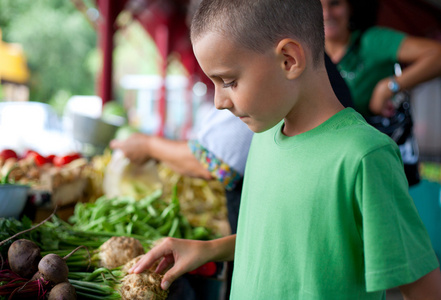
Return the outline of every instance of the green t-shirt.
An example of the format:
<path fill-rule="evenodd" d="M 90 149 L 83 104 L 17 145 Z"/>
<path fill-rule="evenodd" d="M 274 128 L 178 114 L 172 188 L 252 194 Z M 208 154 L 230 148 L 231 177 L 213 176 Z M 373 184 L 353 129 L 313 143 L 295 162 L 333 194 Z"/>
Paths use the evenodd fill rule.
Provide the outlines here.
<path fill-rule="evenodd" d="M 399 48 L 403 40 L 406 36 L 405 34 L 391 29 L 379 27 L 371 27 L 362 34 L 358 31 L 354 32 L 351 37 L 347 52 L 340 62 L 337 63 L 337 67 L 348 86 L 354 103 L 355 109 L 364 116 L 370 116 L 372 115 L 369 109 L 369 103 L 375 85 L 381 80 L 394 74 L 394 65 L 397 61 L 397 56 Z"/>
<path fill-rule="evenodd" d="M 231 299 L 235 300 L 318 299 L 360 300 L 369 299 L 384 299 L 384 289 L 412 282 L 437 267 L 438 263 L 426 230 L 409 195 L 398 147 L 390 138 L 367 125 L 362 116 L 350 108 L 346 108 L 319 126 L 309 131 L 293 137 L 286 137 L 281 132 L 283 121 L 270 130 L 254 135 L 247 163 L 239 218 Z"/>

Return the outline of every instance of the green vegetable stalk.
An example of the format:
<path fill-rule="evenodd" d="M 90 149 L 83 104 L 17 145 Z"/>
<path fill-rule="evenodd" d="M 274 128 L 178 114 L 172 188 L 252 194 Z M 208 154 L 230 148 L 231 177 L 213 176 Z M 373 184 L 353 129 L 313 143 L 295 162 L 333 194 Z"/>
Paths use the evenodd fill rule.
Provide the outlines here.
<path fill-rule="evenodd" d="M 154 240 L 167 236 L 180 238 L 193 239 L 210 239 L 214 238 L 213 234 L 207 229 L 202 229 L 201 227 L 193 228 L 189 223 L 185 216 L 180 213 L 180 205 L 177 193 L 177 186 L 174 186 L 172 196 L 169 202 L 162 199 L 162 191 L 158 190 L 151 194 L 139 200 L 129 196 L 110 198 L 103 196 L 98 199 L 93 203 L 78 203 L 75 208 L 74 215 L 68 220 L 73 224 L 73 228 L 78 231 L 95 232 L 107 232 L 116 235 L 139 236 Z"/>

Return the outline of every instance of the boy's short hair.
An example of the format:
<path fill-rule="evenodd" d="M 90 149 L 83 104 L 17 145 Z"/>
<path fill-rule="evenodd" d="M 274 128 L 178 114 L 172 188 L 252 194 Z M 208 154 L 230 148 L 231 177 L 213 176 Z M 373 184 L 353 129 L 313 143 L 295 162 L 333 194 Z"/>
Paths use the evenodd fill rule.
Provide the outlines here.
<path fill-rule="evenodd" d="M 323 12 L 320 0 L 203 0 L 193 18 L 191 26 L 191 40 L 194 42 L 208 32 L 218 32 L 239 45 L 259 53 L 263 53 L 285 38 L 293 38 L 305 43 L 307 48 L 311 51 L 314 63 L 324 60 L 324 35 Z"/>

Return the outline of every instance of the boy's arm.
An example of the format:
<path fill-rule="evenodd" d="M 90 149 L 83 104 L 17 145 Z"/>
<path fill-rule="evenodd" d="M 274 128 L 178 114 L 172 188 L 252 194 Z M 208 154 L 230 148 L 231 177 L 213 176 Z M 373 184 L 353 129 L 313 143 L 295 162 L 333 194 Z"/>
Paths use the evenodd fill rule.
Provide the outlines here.
<path fill-rule="evenodd" d="M 437 300 L 441 299 L 441 273 L 439 267 L 414 282 L 401 286 L 399 288 L 404 297 L 405 300 L 421 299 L 428 300 Z"/>
<path fill-rule="evenodd" d="M 234 259 L 234 253 L 236 234 L 225 237 L 209 241 L 190 240 L 171 238 L 165 238 L 141 258 L 129 271 L 129 273 L 139 273 L 152 267 L 156 261 L 161 261 L 155 271 L 161 273 L 166 270 L 161 283 L 161 287 L 165 290 L 169 287 L 171 283 L 184 274 L 193 270 L 210 261 L 229 261 Z"/>

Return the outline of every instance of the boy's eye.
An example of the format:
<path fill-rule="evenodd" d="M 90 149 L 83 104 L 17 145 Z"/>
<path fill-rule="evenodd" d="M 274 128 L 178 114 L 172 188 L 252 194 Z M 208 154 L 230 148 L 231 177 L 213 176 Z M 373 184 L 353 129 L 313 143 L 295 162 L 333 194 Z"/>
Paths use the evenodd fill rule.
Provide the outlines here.
<path fill-rule="evenodd" d="M 230 81 L 232 82 L 224 83 L 223 84 L 223 88 L 235 87 L 236 85 L 236 81 Z"/>

